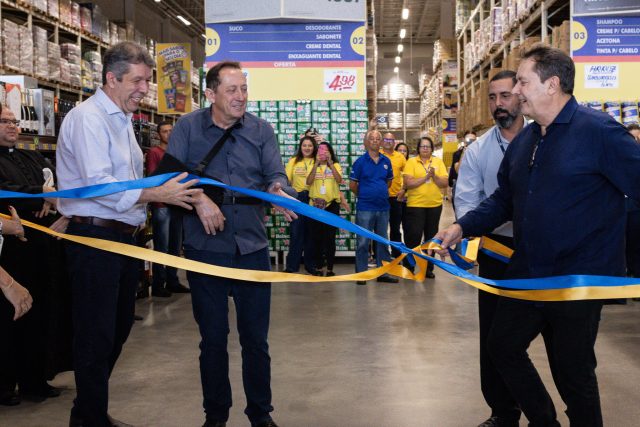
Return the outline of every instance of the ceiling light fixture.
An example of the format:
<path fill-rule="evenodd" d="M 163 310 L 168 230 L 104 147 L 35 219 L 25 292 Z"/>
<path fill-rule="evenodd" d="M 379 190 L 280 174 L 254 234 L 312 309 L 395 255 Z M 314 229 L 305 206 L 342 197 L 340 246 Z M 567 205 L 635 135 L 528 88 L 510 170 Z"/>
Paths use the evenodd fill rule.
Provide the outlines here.
<path fill-rule="evenodd" d="M 400 56 L 396 56 L 395 59 L 395 63 L 398 64 L 401 62 L 401 58 Z"/>
<path fill-rule="evenodd" d="M 204 34 L 201 34 L 204 39 L 206 40 L 207 38 L 206 34 L 202 33 Z"/>
<path fill-rule="evenodd" d="M 408 19 L 409 15 L 409 9 L 407 8 L 403 8 L 402 11 L 402 19 L 404 20 Z"/>
<path fill-rule="evenodd" d="M 395 66 L 393 70 L 394 72 L 395 73 L 399 73 L 399 67 L 397 66 L 396 67 Z"/>
<path fill-rule="evenodd" d="M 399 53 L 402 53 L 404 49 L 404 48 L 403 44 L 398 44 L 397 49 Z"/>
<path fill-rule="evenodd" d="M 184 25 L 189 26 L 191 25 L 191 22 L 186 19 L 182 16 L 180 15 L 176 15 L 177 19 L 179 19 Z"/>
<path fill-rule="evenodd" d="M 400 38 L 403 39 L 405 38 L 406 34 L 406 29 L 402 28 L 400 31 Z"/>
<path fill-rule="evenodd" d="M 157 3 L 160 3 L 162 1 L 160 0 L 153 0 Z"/>

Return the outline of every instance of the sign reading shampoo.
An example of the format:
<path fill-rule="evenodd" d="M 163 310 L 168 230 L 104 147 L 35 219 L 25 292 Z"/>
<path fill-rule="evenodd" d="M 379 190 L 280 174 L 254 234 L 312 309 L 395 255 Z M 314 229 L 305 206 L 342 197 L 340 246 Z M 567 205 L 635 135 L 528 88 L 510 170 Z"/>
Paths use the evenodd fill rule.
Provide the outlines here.
<path fill-rule="evenodd" d="M 157 52 L 157 56 L 156 60 L 157 66 L 158 96 L 158 113 L 163 114 L 182 114 L 191 112 L 192 103 L 191 80 L 191 52 L 189 43 L 158 43 L 156 48 Z"/>
<path fill-rule="evenodd" d="M 365 30 L 363 22 L 317 22 L 293 24 L 207 24 L 206 63 L 208 68 L 223 60 L 239 61 L 252 77 L 250 96 L 252 100 L 327 99 L 363 99 L 365 95 Z"/>
<path fill-rule="evenodd" d="M 637 77 L 640 73 L 640 16 L 586 16 L 582 17 L 574 17 L 572 21 L 571 38 L 572 56 L 576 65 L 575 94 L 579 101 L 612 100 L 622 101 L 627 100 L 631 96 L 634 100 L 638 95 L 638 82 Z"/>

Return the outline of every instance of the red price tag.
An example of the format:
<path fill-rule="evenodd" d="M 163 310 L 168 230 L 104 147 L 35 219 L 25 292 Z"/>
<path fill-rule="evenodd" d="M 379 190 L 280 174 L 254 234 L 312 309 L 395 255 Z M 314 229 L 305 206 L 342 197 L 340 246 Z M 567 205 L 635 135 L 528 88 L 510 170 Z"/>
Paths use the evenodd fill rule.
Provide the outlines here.
<path fill-rule="evenodd" d="M 344 92 L 355 92 L 356 88 L 357 78 L 355 70 L 325 70 L 325 92 L 337 93 Z"/>

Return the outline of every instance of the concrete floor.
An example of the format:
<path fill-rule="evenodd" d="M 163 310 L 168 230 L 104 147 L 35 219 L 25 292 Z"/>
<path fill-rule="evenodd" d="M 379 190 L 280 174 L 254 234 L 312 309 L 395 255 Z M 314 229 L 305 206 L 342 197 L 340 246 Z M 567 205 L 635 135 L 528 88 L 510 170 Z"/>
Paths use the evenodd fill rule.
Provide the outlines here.
<path fill-rule="evenodd" d="M 382 426 L 405 427 L 474 427 L 489 416 L 482 397 L 479 384 L 476 290 L 437 270 L 435 279 L 423 283 L 405 282 L 398 285 L 369 283 L 360 287 L 351 282 L 312 285 L 296 284 L 275 284 L 273 289 L 270 337 L 274 418 L 281 426 L 365 427 Z M 110 414 L 135 426 L 164 427 L 201 426 L 204 419 L 198 365 L 198 332 L 192 316 L 189 295 L 175 295 L 168 299 L 147 299 L 138 302 L 137 311 L 145 320 L 136 323 L 110 382 Z M 619 427 L 639 425 L 640 369 L 640 303 L 632 302 L 626 306 L 605 306 L 597 345 L 598 369 L 605 425 Z M 54 427 L 67 425 L 69 411 L 75 392 L 72 372 L 58 375 L 52 384 L 64 389 L 62 396 L 38 404 L 27 402 L 12 408 L 0 407 L 0 427 Z M 232 328 L 229 347 L 231 378 L 235 401 L 227 426 L 249 426 L 243 412 L 245 401 L 241 383 L 240 354 L 236 331 Z M 541 340 L 535 340 L 530 353 L 553 397 L 563 426 L 568 426 L 563 405 L 553 385 Z M 339 273 L 352 272 L 352 264 L 336 266 Z"/>

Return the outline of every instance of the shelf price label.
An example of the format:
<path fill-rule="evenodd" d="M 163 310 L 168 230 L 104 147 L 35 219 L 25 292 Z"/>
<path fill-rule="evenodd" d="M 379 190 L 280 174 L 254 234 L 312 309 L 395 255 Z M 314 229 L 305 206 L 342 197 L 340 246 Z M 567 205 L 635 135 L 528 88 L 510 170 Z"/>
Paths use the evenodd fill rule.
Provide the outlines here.
<path fill-rule="evenodd" d="M 346 70 L 324 70 L 324 83 L 323 88 L 325 93 L 356 93 L 357 89 L 357 73 L 355 69 L 350 69 Z"/>

